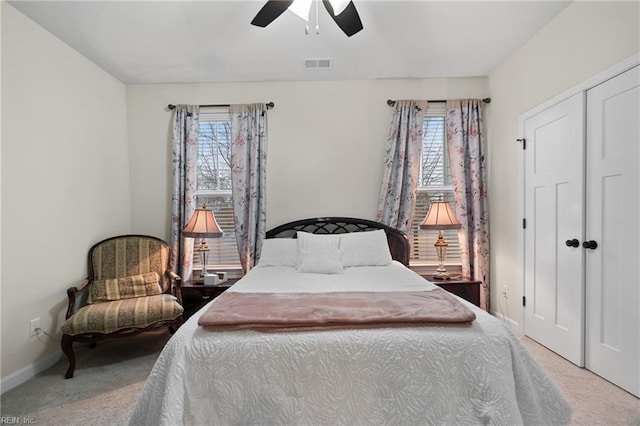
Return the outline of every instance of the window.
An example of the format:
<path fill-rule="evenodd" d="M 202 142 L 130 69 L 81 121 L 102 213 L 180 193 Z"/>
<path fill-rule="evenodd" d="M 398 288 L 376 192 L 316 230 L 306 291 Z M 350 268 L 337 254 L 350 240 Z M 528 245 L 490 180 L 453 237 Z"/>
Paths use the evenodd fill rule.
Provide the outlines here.
<path fill-rule="evenodd" d="M 453 190 L 449 168 L 448 153 L 446 147 L 446 111 L 444 107 L 430 106 L 429 110 L 425 115 L 423 127 L 423 142 L 416 205 L 410 231 L 411 247 L 410 264 L 417 266 L 428 266 L 437 265 L 437 259 L 434 245 L 438 232 L 430 230 L 422 230 L 418 227 L 427 214 L 432 200 L 434 201 L 441 197 L 446 201 L 453 203 Z M 460 257 L 457 230 L 443 230 L 448 246 L 445 262 L 447 266 L 460 265 Z"/>
<path fill-rule="evenodd" d="M 206 205 L 208 209 L 212 210 L 225 235 L 221 238 L 211 238 L 206 240 L 210 250 L 208 256 L 207 265 L 209 269 L 219 271 L 240 269 L 240 262 L 236 244 L 233 211 L 230 158 L 231 150 L 231 127 L 230 116 L 227 110 L 200 113 L 198 150 L 196 200 L 198 206 Z M 197 251 L 194 255 L 194 265 L 198 270 L 202 266 Z"/>

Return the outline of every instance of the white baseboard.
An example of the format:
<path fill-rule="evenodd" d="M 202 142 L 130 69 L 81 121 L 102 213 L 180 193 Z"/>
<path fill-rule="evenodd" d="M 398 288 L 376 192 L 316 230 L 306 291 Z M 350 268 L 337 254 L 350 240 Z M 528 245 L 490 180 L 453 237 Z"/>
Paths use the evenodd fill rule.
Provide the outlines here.
<path fill-rule="evenodd" d="M 34 377 L 37 374 L 49 368 L 59 361 L 63 357 L 63 353 L 61 351 L 57 351 L 21 369 L 2 378 L 0 382 L 0 393 L 4 393 Z"/>
<path fill-rule="evenodd" d="M 491 314 L 502 321 L 516 336 L 521 337 L 523 336 L 523 330 L 518 322 L 508 317 L 504 316 L 500 313 L 495 311 L 491 311 Z"/>

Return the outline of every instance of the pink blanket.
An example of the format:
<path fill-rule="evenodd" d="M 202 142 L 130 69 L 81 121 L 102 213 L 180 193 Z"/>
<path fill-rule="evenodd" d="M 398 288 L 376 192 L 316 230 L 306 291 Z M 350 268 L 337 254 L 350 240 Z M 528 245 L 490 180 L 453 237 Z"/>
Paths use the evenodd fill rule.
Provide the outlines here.
<path fill-rule="evenodd" d="M 198 324 L 210 330 L 221 331 L 247 329 L 270 332 L 283 331 L 299 331 L 354 328 L 374 328 L 443 325 L 467 325 L 475 319 L 475 313 L 469 309 L 444 290 L 435 289 L 430 291 L 402 292 L 342 292 L 320 293 L 253 293 L 225 292 L 214 301 L 199 319 Z"/>

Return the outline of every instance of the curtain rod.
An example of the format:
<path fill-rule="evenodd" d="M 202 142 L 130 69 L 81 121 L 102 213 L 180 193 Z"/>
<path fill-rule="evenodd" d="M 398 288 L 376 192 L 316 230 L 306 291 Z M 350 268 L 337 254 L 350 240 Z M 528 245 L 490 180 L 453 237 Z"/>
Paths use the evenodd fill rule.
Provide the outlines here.
<path fill-rule="evenodd" d="M 448 101 L 446 100 L 429 100 L 426 102 L 431 103 L 445 103 Z M 388 101 L 387 99 L 387 105 L 392 106 L 394 106 L 396 102 L 397 101 L 393 100 L 389 99 Z M 486 98 L 482 99 L 482 101 L 487 104 L 491 102 L 491 98 Z"/>
<path fill-rule="evenodd" d="M 206 105 L 197 105 L 202 108 L 209 107 L 230 107 L 230 104 L 210 104 Z M 265 103 L 265 104 L 268 110 L 269 109 L 276 107 L 275 106 L 274 102 L 267 102 L 269 103 Z M 172 110 L 176 108 L 176 105 L 170 104 L 169 103 L 168 108 L 168 109 Z"/>

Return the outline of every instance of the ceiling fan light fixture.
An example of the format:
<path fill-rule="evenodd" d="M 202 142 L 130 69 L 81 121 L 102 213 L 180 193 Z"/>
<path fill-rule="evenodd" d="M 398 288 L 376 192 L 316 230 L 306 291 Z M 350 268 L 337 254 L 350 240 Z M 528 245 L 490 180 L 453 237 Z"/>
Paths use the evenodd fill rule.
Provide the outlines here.
<path fill-rule="evenodd" d="M 315 1 L 316 11 L 316 33 L 319 34 L 318 11 L 320 2 L 322 2 L 332 19 L 345 34 L 350 37 L 362 30 L 363 26 L 360 17 L 352 0 L 268 0 L 267 1 L 252 20 L 250 24 L 264 28 L 286 11 L 290 10 L 306 22 L 305 33 L 309 33 L 309 26 L 310 10 Z"/>
<path fill-rule="evenodd" d="M 297 0 L 294 0 L 288 8 L 289 10 L 307 22 L 308 23 L 312 4 L 314 0 Z M 329 0 L 329 2 L 334 11 L 334 15 L 339 15 L 346 9 L 349 4 L 351 0 Z M 315 0 L 316 2 L 321 0 Z"/>
<path fill-rule="evenodd" d="M 328 0 L 331 5 L 333 9 L 336 16 L 341 14 L 346 8 L 349 4 L 351 0 Z"/>
<path fill-rule="evenodd" d="M 311 7 L 313 0 L 294 0 L 288 8 L 292 12 L 307 22 L 309 21 Z"/>

